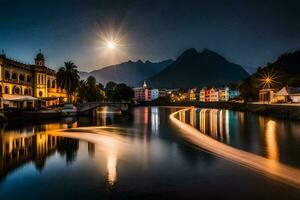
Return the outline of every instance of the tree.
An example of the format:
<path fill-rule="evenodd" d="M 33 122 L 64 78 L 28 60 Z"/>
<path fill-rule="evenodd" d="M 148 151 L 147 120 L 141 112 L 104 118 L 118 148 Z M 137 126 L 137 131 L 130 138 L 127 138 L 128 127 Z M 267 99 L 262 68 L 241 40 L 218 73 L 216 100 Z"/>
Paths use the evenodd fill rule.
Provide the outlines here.
<path fill-rule="evenodd" d="M 126 84 L 122 83 L 117 85 L 116 86 L 114 89 L 113 96 L 113 100 L 118 101 L 130 101 L 132 100 L 134 96 L 134 92 L 130 86 L 129 88 Z"/>
<path fill-rule="evenodd" d="M 255 83 L 255 82 L 252 78 L 248 77 L 243 81 L 239 87 L 240 94 L 241 96 L 245 101 L 245 102 L 250 101 L 254 101 L 258 99 L 258 95 L 259 87 L 257 83 Z"/>
<path fill-rule="evenodd" d="M 103 100 L 105 96 L 105 92 L 100 88 L 99 84 L 97 84 L 96 80 L 93 76 L 89 76 L 86 81 L 82 80 L 83 81 L 80 81 L 78 92 L 78 97 L 80 102 L 85 101 L 91 102 L 95 101 L 99 101 Z"/>
<path fill-rule="evenodd" d="M 76 91 L 78 86 L 79 86 L 79 79 L 80 81 L 79 73 L 77 69 L 77 67 L 73 62 L 69 61 L 64 63 L 64 67 L 60 67 L 57 73 L 57 83 L 60 88 L 63 88 L 67 90 L 68 96 L 68 102 L 71 102 L 71 95 Z"/>
<path fill-rule="evenodd" d="M 77 93 L 78 93 L 77 95 L 79 103 L 80 102 L 87 101 L 87 85 L 85 80 L 80 80 L 78 89 Z"/>
<path fill-rule="evenodd" d="M 117 85 L 117 83 L 111 81 L 107 83 L 105 87 L 105 93 L 108 100 L 112 100 L 113 98 L 113 96 L 114 90 Z"/>

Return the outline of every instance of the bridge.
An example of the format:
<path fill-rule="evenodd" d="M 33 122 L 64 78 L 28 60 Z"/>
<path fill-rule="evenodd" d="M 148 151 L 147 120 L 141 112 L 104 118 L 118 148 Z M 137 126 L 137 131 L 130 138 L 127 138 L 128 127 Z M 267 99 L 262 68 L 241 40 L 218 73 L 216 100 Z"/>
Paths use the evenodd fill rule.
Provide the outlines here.
<path fill-rule="evenodd" d="M 128 110 L 130 102 L 114 102 L 108 101 L 106 102 L 91 102 L 79 104 L 77 105 L 77 109 L 79 114 L 83 114 L 88 112 L 98 107 L 105 106 L 109 106 L 117 108 L 121 111 L 124 112 Z"/>

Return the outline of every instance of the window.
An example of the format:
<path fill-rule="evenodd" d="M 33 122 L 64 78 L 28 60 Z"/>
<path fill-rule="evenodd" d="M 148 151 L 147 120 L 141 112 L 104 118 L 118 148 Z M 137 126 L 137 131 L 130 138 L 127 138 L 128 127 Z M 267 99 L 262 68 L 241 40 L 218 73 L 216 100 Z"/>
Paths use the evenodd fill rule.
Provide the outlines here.
<path fill-rule="evenodd" d="M 13 88 L 13 94 L 20 94 L 21 92 L 20 88 L 16 86 Z"/>
<path fill-rule="evenodd" d="M 22 74 L 19 75 L 19 80 L 21 81 L 25 81 L 25 76 Z"/>
<path fill-rule="evenodd" d="M 56 84 L 55 80 L 53 80 L 52 83 L 52 88 L 55 88 Z"/>
<path fill-rule="evenodd" d="M 31 76 L 28 75 L 27 78 L 27 82 L 30 83 L 31 83 L 32 79 L 31 81 Z"/>
<path fill-rule="evenodd" d="M 43 94 L 43 92 L 41 90 L 39 93 L 40 98 Z"/>
<path fill-rule="evenodd" d="M 10 79 L 10 72 L 9 71 L 5 71 L 5 79 Z"/>
<path fill-rule="evenodd" d="M 5 86 L 5 92 L 4 90 L 5 94 L 9 94 L 9 87 L 7 86 Z"/>
<path fill-rule="evenodd" d="M 27 89 L 24 90 L 24 95 L 29 95 L 29 90 Z"/>
<path fill-rule="evenodd" d="M 14 71 L 12 74 L 12 79 L 16 80 L 17 79 L 17 75 Z"/>
<path fill-rule="evenodd" d="M 49 89 L 51 87 L 50 83 L 50 79 L 48 79 L 47 86 Z"/>
<path fill-rule="evenodd" d="M 28 91 L 28 95 L 31 95 L 31 89 L 29 87 Z"/>

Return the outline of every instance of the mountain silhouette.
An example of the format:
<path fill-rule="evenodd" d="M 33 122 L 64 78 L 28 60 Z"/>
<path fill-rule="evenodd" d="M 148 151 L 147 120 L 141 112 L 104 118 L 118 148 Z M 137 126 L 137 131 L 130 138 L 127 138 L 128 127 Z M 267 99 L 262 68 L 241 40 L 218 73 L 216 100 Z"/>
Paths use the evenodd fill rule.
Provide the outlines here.
<path fill-rule="evenodd" d="M 199 53 L 195 48 L 190 48 L 183 52 L 176 60 L 168 66 L 156 74 L 151 77 L 147 80 L 151 87 L 166 88 L 189 88 L 193 87 L 214 86 L 221 86 L 227 84 L 233 83 L 241 80 L 249 76 L 248 72 L 244 68 L 239 65 L 230 62 L 220 55 L 210 50 L 206 49 Z"/>
<path fill-rule="evenodd" d="M 89 76 L 94 76 L 99 83 L 105 84 L 110 81 L 112 81 L 118 83 L 124 83 L 130 86 L 137 86 L 147 78 L 152 76 L 160 71 L 173 62 L 170 58 L 161 62 L 154 63 L 149 61 L 144 62 L 140 60 L 136 61 L 137 62 L 130 61 L 119 64 L 109 66 L 96 70 L 89 72 L 80 72 L 80 75 L 81 79 L 85 79 Z"/>

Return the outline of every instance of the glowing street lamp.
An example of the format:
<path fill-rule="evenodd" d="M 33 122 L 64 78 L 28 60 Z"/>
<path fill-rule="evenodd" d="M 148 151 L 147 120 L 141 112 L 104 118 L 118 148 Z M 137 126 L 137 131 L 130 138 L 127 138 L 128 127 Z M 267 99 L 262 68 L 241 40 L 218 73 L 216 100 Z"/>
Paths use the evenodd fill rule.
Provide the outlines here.
<path fill-rule="evenodd" d="M 261 85 L 263 85 L 263 88 L 271 88 L 274 84 L 278 83 L 280 83 L 275 80 L 279 77 L 277 77 L 277 73 L 275 73 L 272 71 L 268 73 L 265 73 L 265 72 L 261 75 L 262 77 L 263 78 L 259 79 L 261 81 Z"/>

